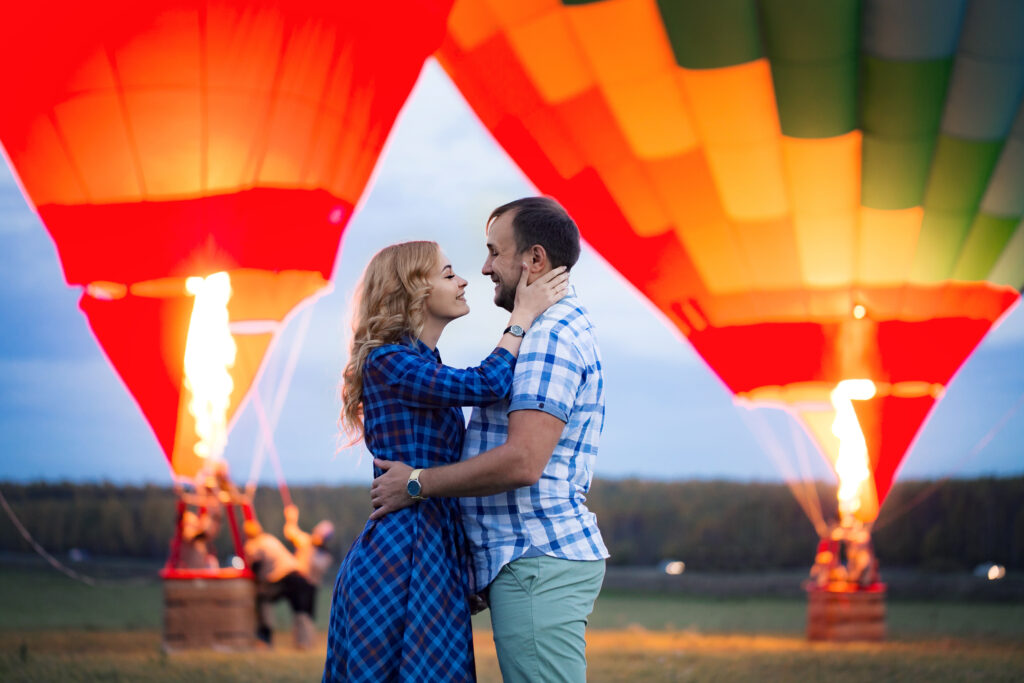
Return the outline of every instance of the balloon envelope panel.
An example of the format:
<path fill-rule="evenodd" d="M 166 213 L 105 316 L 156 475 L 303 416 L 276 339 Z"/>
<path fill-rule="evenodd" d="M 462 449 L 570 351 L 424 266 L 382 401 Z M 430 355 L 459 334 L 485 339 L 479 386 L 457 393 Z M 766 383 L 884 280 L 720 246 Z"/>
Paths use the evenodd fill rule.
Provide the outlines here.
<path fill-rule="evenodd" d="M 576 219 L 586 239 L 681 330 L 729 388 L 742 398 L 829 407 L 829 391 L 844 379 L 871 379 L 878 389 L 875 399 L 854 402 L 869 450 L 876 512 L 912 439 L 947 383 L 992 325 L 1018 300 L 1024 277 L 1024 112 L 1020 105 L 1024 87 L 1024 5 L 996 0 L 924 2 L 674 2 L 649 0 L 533 1 L 510 5 L 482 0 L 456 0 L 439 58 L 480 118 L 541 191 L 558 198 Z M 824 453 L 834 449 L 830 434 L 816 435 Z"/>
<path fill-rule="evenodd" d="M 451 0 L 427 0 L 396 5 L 368 2 L 190 0 L 139 3 L 116 0 L 92 5 L 70 2 L 18 3 L 5 7 L 0 28 L 0 88 L 9 95 L 0 109 L 0 140 L 28 196 L 54 240 L 68 284 L 87 286 L 81 305 L 103 349 L 141 407 L 176 473 L 195 471 L 193 422 L 183 396 L 183 356 L 192 300 L 184 291 L 184 278 L 226 271 L 232 275 L 231 325 L 249 325 L 245 334 L 233 328 L 238 349 L 228 418 L 242 402 L 274 334 L 294 307 L 325 288 L 332 273 L 340 239 L 396 117 L 426 59 L 441 41 Z"/>

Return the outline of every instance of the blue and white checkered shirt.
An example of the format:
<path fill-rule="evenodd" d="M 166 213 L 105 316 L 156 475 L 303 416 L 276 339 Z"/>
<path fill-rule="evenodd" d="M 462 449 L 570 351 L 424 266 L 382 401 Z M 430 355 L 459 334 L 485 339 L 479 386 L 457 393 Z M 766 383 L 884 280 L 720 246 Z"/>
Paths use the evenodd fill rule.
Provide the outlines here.
<path fill-rule="evenodd" d="M 540 480 L 534 485 L 487 497 L 461 499 L 464 526 L 473 550 L 478 591 L 489 585 L 504 565 L 526 555 L 543 555 L 572 560 L 597 560 L 609 557 L 594 516 L 585 505 L 585 494 L 589 491 L 605 413 L 602 366 L 592 323 L 571 287 L 569 294 L 536 319 L 522 343 L 515 369 L 511 398 L 473 410 L 461 454 L 463 461 L 505 443 L 508 433 L 508 413 L 518 410 L 541 410 L 567 423 Z"/>

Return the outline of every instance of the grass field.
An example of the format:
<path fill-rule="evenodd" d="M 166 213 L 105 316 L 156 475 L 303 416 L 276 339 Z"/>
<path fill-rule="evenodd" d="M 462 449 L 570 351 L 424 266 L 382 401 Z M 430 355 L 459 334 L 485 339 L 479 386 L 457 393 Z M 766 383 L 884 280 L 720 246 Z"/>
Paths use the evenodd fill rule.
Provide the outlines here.
<path fill-rule="evenodd" d="M 656 595 L 607 590 L 600 597 L 587 635 L 590 681 L 872 681 L 1024 681 L 1024 603 L 905 602 L 891 599 L 888 606 L 889 640 L 878 644 L 809 644 L 803 636 L 805 603 L 794 599 L 704 599 L 674 595 Z M 47 569 L 0 566 L 0 681 L 318 681 L 324 653 L 323 632 L 318 649 L 301 653 L 290 648 L 287 611 L 278 612 L 278 646 L 272 651 L 237 654 L 206 652 L 166 655 L 160 649 L 161 585 L 155 582 L 122 582 L 90 588 Z M 479 675 L 482 681 L 500 681 L 486 614 L 474 620 Z M 317 621 L 321 631 L 325 630 L 329 596 L 322 590 Z"/>

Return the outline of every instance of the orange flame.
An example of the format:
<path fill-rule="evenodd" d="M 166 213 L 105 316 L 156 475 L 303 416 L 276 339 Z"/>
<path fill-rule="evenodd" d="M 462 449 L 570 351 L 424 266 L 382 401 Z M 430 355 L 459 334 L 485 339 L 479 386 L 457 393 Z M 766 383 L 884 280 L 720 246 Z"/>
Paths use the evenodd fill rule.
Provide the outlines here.
<path fill-rule="evenodd" d="M 839 452 L 834 465 L 840 484 L 837 495 L 841 519 L 845 519 L 854 515 L 861 506 L 861 490 L 871 476 L 866 442 L 852 404 L 852 400 L 869 400 L 876 394 L 876 386 L 870 379 L 842 380 L 831 393 L 831 401 L 835 410 L 835 419 L 831 430 L 839 440 Z"/>
<path fill-rule="evenodd" d="M 219 458 L 227 442 L 227 416 L 233 384 L 229 369 L 234 365 L 237 348 L 229 329 L 228 304 L 232 292 L 229 273 L 219 272 L 205 278 L 192 276 L 186 280 L 186 291 L 196 296 L 187 337 L 184 363 L 186 388 L 191 392 L 189 411 L 195 421 L 195 430 L 198 441 L 193 449 L 200 458 Z"/>

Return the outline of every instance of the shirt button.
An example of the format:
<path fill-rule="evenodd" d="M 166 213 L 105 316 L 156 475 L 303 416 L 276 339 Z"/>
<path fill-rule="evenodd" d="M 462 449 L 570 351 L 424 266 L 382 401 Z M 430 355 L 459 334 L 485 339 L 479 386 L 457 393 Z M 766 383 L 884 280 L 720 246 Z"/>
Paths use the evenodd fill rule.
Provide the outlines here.
<path fill-rule="evenodd" d="M 544 408 L 544 403 L 542 402 L 540 402 L 538 407 L 540 408 Z"/>

